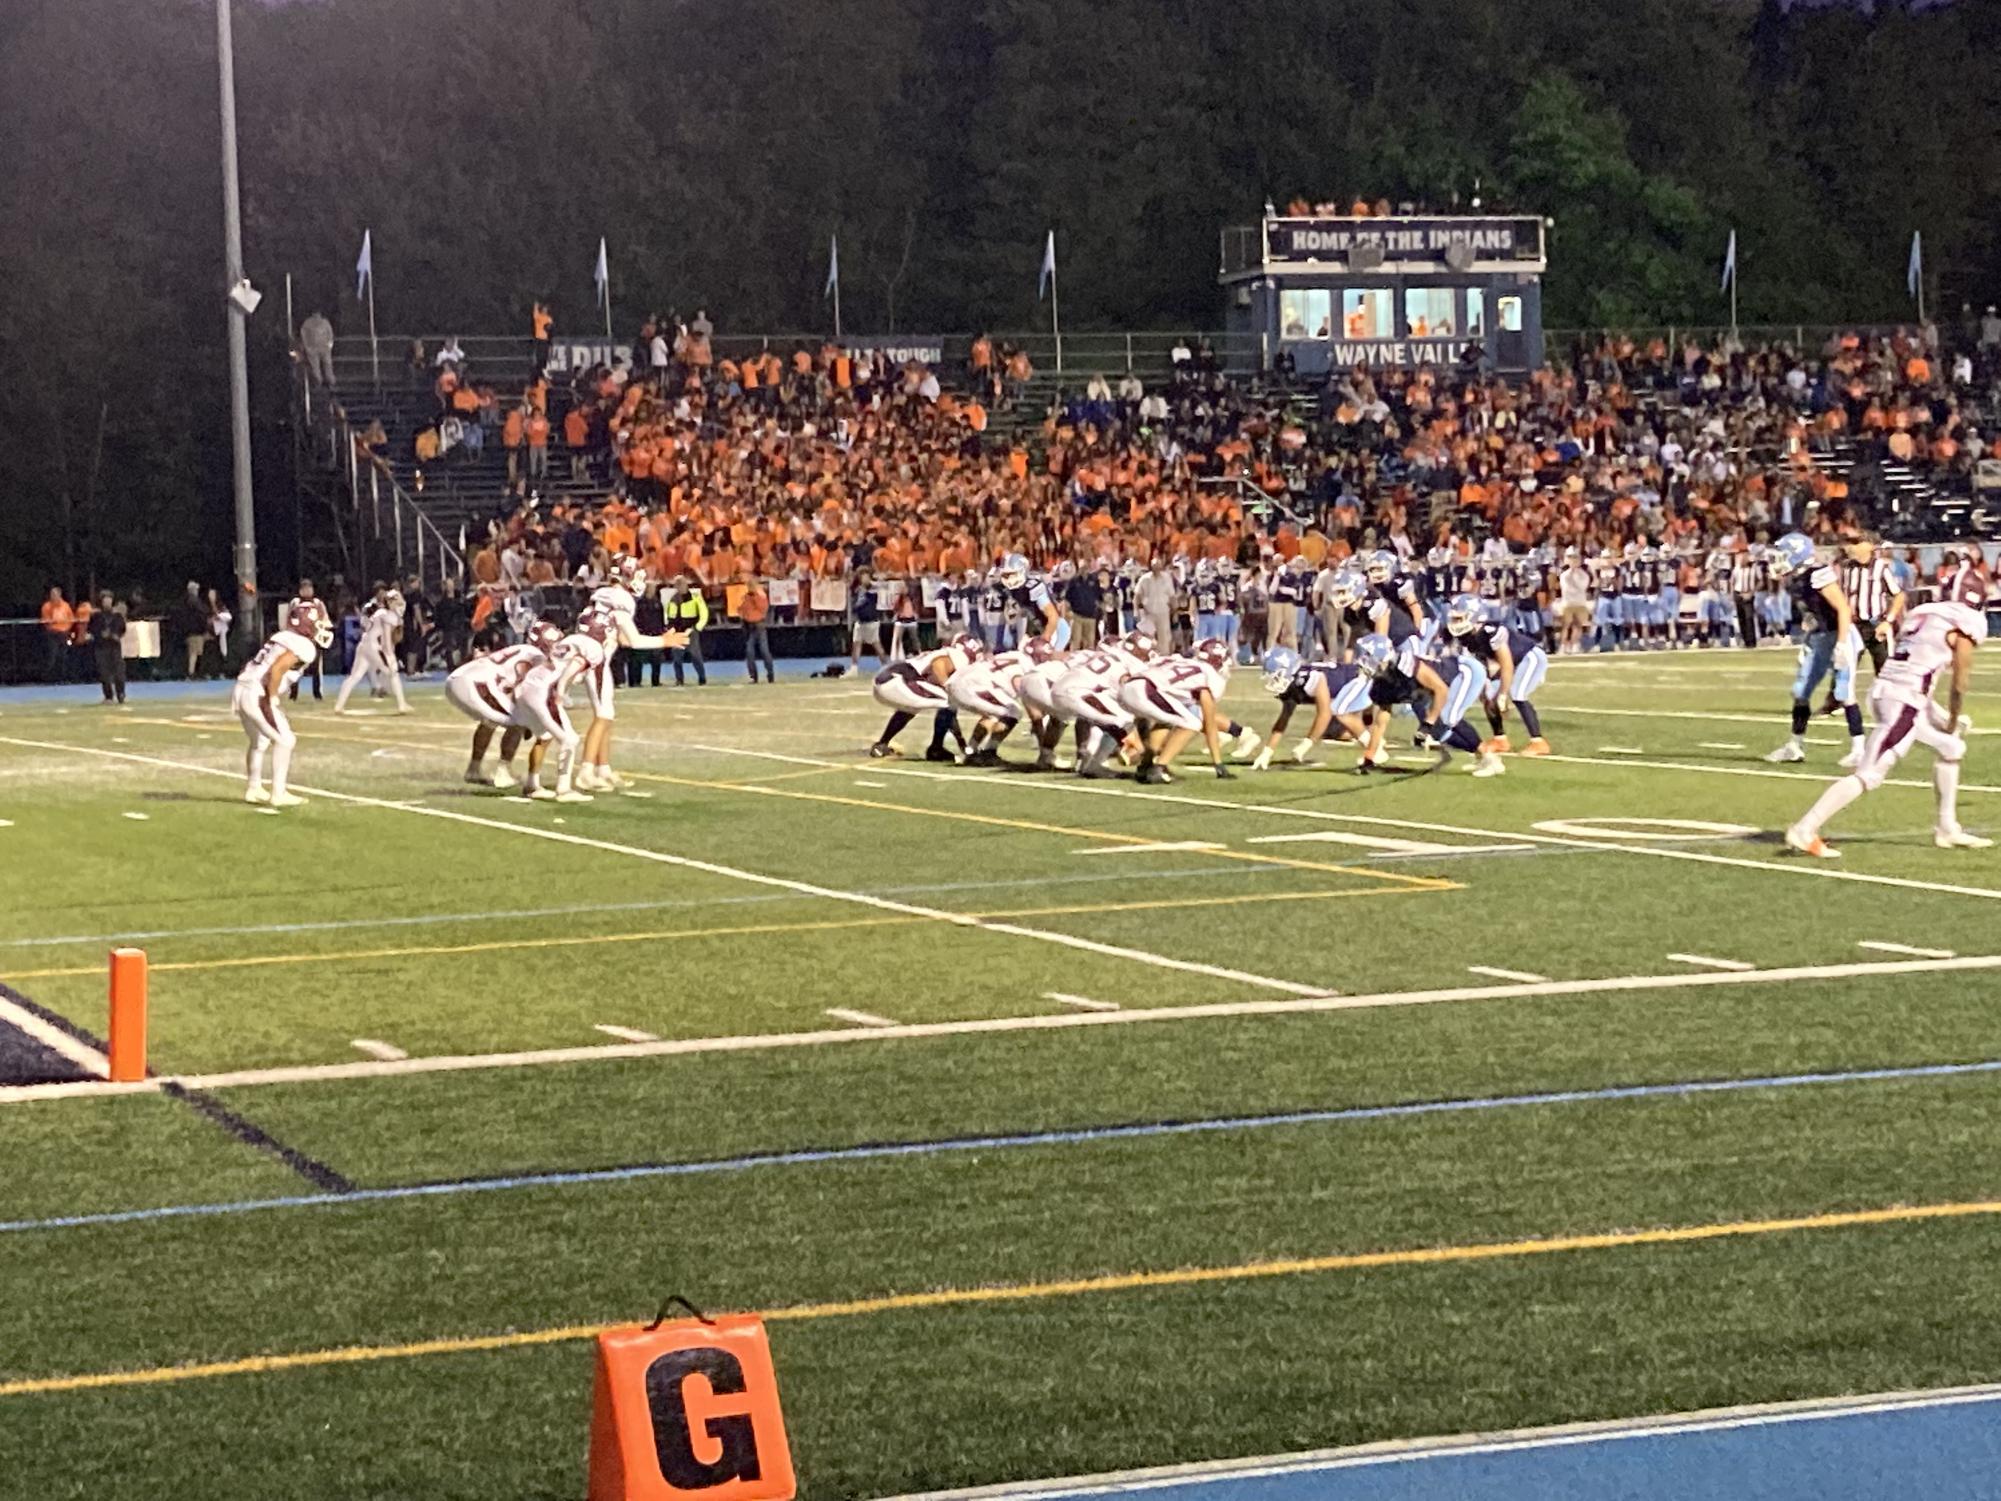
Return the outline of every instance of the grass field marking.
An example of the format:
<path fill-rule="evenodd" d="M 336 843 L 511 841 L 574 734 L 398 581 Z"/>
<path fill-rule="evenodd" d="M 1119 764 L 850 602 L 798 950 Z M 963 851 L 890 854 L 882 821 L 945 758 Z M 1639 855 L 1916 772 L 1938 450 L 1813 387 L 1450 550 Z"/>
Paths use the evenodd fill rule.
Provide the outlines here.
<path fill-rule="evenodd" d="M 1593 716 L 1622 717 L 1757 724 L 1775 728 L 1784 723 L 1782 716 L 1737 713 L 1598 707 L 1542 705 L 1544 712 Z M 1977 728 L 1971 732 L 1976 735 L 2001 734 L 2001 730 Z M 1740 745 L 1716 745 L 1703 748 L 1730 749 L 1745 749 Z M 1824 741 L 1819 743 L 1836 744 L 1840 741 Z"/>
<path fill-rule="evenodd" d="M 1126 946 L 1105 944 L 1078 936 L 985 919 L 751 871 L 645 847 L 597 839 L 535 825 L 482 817 L 458 811 L 300 786 L 299 792 L 344 802 L 598 850 L 835 901 L 868 906 L 902 915 L 1012 936 L 1147 965 L 1301 995 L 1323 995 L 1323 988 L 1226 967 L 1179 959 Z M 95 747 L 1 737 L 0 743 L 118 760 L 236 780 L 240 772 Z M 1454 883 L 1424 883 L 1436 889 L 1451 889 Z M 1392 875 L 1391 880 L 1411 883 L 1419 878 Z"/>
<path fill-rule="evenodd" d="M 1528 984 L 1546 983 L 1549 977 L 1533 973 L 1480 965 L 1468 965 L 1467 972 L 1492 978 Z"/>
<path fill-rule="evenodd" d="M 437 945 L 413 945 L 363 950 L 301 951 L 192 960 L 155 960 L 148 965 L 151 972 L 181 972 L 430 957 L 610 944 L 795 933 L 918 923 L 926 918 L 893 916 L 690 928 L 671 928 L 607 934 L 572 934 Z M 1276 901 L 1318 901 L 1423 894 L 1412 888 L 1368 887 L 1347 890 L 1282 892 L 1100 903 L 1083 903 L 964 913 L 981 923 L 1024 918 L 1229 906 Z M 4 978 L 18 980 L 85 977 L 105 972 L 102 964 L 9 971 Z"/>
<path fill-rule="evenodd" d="M 1367 848 L 1380 853 L 1399 854 L 1433 854 L 1454 852 L 1458 847 L 1427 842 L 1413 841 L 1334 830 L 1317 830 L 1308 832 L 1254 836 L 1247 839 L 1247 843 L 1257 845 L 1288 843 L 1335 843 Z"/>
<path fill-rule="evenodd" d="M 1735 742 L 1699 742 L 1699 748 L 1726 751 L 1741 751 L 1747 749 L 1746 744 Z"/>
<path fill-rule="evenodd" d="M 1234 850 L 1202 841 L 1165 842 L 1146 837 L 951 809 L 943 809 L 871 799 L 857 799 L 841 795 L 673 776 L 660 773 L 627 773 L 639 779 L 712 790 L 743 791 L 759 795 L 849 807 L 901 815 L 932 818 L 1096 840 L 1137 852 L 1197 849 L 1220 858 L 1326 873 L 1364 876 L 1426 890 L 1440 891 L 1460 889 L 1459 884 L 1445 879 L 1374 870 L 1365 866 L 1338 866 Z"/>
<path fill-rule="evenodd" d="M 1811 771 L 1787 771 L 1760 765 L 1727 766 L 1669 761 L 1631 759 L 1638 751 L 1621 751 L 1621 759 L 1567 754 L 1552 754 L 1539 759 L 1566 764 L 1601 765 L 1765 779 L 1804 781 L 1823 785 L 1834 778 L 1830 775 Z M 1880 785 L 1931 791 L 1932 783 L 1909 778 L 1888 778 Z M 1961 783 L 1960 792 L 2001 795 L 2001 785 Z M 1833 746 L 1842 742 L 1827 740 L 1811 742 Z"/>
<path fill-rule="evenodd" d="M 93 1212 L 30 1220 L 0 1221 L 0 1234 L 53 1232 L 181 1218 L 195 1218 L 499 1192 L 579 1186 L 958 1153 L 975 1153 L 1381 1121 L 1594 1103 L 1675 1099 L 1820 1086 L 2001 1074 L 2001 1059 L 1981 1062 L 1892 1066 L 1873 1069 L 1618 1085 L 1506 1095 L 1283 1111 L 1260 1114 L 1084 1125 L 1017 1132 L 759 1151 L 729 1157 L 632 1164 L 604 1168 L 560 1169 L 415 1182 L 391 1186 Z"/>
<path fill-rule="evenodd" d="M 1950 1202 L 1544 1237 L 1093 1275 L 1037 1282 L 936 1289 L 776 1307 L 758 1313 L 766 1323 L 811 1322 L 894 1313 L 1369 1270 L 1443 1266 L 1625 1248 L 1691 1244 L 1787 1234 L 1962 1219 L 2001 1214 L 2001 1200 Z M 485 1335 L 438 1338 L 404 1344 L 337 1347 L 205 1363 L 34 1378 L 0 1383 L 0 1399 L 124 1387 L 171 1384 L 297 1369 L 507 1349 L 591 1339 L 617 1324 L 587 1324 Z"/>
<path fill-rule="evenodd" d="M 357 1038 L 352 1041 L 352 1046 L 378 1060 L 385 1061 L 396 1061 L 409 1057 L 407 1051 L 381 1040 L 366 1038 Z"/>
<path fill-rule="evenodd" d="M 120 1084 L 97 1081 L 0 1087 L 0 1105 L 151 1090 L 168 1081 L 210 1090 L 301 1083 L 621 1060 L 674 1055 L 743 1052 L 922 1038 L 968 1036 L 1089 1026 L 1199 1021 L 1423 1005 L 1698 988 L 1720 985 L 1814 982 L 1878 976 L 2001 970 L 2001 953 L 1940 960 L 1905 959 L 1739 971 L 1679 971 L 1669 974 L 1458 987 L 1345 996 L 1332 994 L 1127 1009 L 1098 1013 L 1035 1013 L 954 1021 L 904 1024 L 888 1029 L 845 1029 L 664 1040 L 656 1043 L 573 1046 L 506 1053 L 422 1056 L 400 1061 L 283 1065 Z"/>
<path fill-rule="evenodd" d="M 1228 847 L 1220 842 L 1188 840 L 1184 841 L 1142 842 L 1126 845 L 1114 845 L 1073 850 L 1073 854 L 1081 856 L 1099 856 L 1200 851 L 1205 852 L 1220 852 Z"/>
<path fill-rule="evenodd" d="M 1725 971 L 1744 972 L 1755 970 L 1757 966 L 1743 961 L 1689 953 L 1669 953 L 1664 957 L 1673 962 Z"/>
<path fill-rule="evenodd" d="M 659 1040 L 657 1035 L 639 1029 L 613 1024 L 594 1024 L 593 1030 L 626 1042 L 654 1042 Z"/>
<path fill-rule="evenodd" d="M 1504 1430 L 1377 1441 L 1338 1448 L 1171 1465 L 1007 1484 L 993 1484 L 901 1495 L 888 1501 L 1074 1501 L 1079 1498 L 1170 1489 L 1215 1487 L 1224 1496 L 1243 1496 L 1242 1482 L 1439 1459 L 1457 1459 L 1639 1439 L 1653 1439 L 1827 1420 L 1837 1421 L 1934 1408 L 2001 1402 L 2001 1384 L 1782 1401 Z"/>
<path fill-rule="evenodd" d="M 1060 795 L 1103 796 L 1169 803 L 1239 813 L 1248 813 L 1454 835 L 1497 841 L 1520 841 L 1579 850 L 1588 849 L 1725 866 L 1785 876 L 1844 881 L 2001 901 L 2001 889 L 1971 886 L 1826 868 L 1831 863 L 1782 859 L 1761 860 L 1688 850 L 1520 833 L 1436 822 L 1339 813 L 1296 806 L 1246 802 L 1072 780 L 1015 778 L 1009 784 L 1023 789 Z M 680 748 L 711 753 L 794 761 L 810 759 L 756 748 L 690 744 Z M 980 786 L 961 775 L 930 773 L 914 768 L 889 768 L 886 773 Z M 1622 766 L 1655 764 L 1619 761 L 1603 763 Z M 1803 779 L 1824 783 L 1828 779 L 1810 776 Z M 1911 786 L 1930 788 L 1930 783 L 1910 782 Z"/>
<path fill-rule="evenodd" d="M 1644 754 L 1644 747 L 1611 746 L 1607 745 L 1596 748 L 1601 755 L 1633 756 L 1639 756 Z"/>
<path fill-rule="evenodd" d="M 837 1007 L 826 1009 L 825 1014 L 836 1019 L 845 1021 L 857 1026 L 876 1028 L 888 1028 L 900 1025 L 892 1019 L 857 1009 Z"/>
<path fill-rule="evenodd" d="M 1863 940 L 1857 942 L 1857 947 L 1882 952 L 1926 958 L 1948 959 L 1954 957 L 1954 951 L 1943 949 L 1906 945 L 1894 942 L 1870 940 Z"/>
<path fill-rule="evenodd" d="M 9 1026 L 103 1081 L 109 1077 L 109 1062 L 104 1053 L 73 1036 L 5 996 L 0 994 L 0 1025 Z M 87 972 L 93 974 L 105 973 L 105 966 L 99 964 Z"/>
<path fill-rule="evenodd" d="M 1116 1011 L 1122 1009 L 1118 1003 L 1105 1001 L 1063 992 L 1044 992 L 1044 998 L 1065 1005 L 1088 1011 Z"/>

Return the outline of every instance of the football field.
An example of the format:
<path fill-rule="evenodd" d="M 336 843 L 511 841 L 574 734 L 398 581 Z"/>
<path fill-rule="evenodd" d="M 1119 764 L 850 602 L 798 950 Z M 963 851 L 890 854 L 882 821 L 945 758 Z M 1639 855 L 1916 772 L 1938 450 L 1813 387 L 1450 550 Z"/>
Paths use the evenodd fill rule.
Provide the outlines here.
<path fill-rule="evenodd" d="M 1351 749 L 1221 782 L 1195 764 L 1166 787 L 924 763 L 863 754 L 883 721 L 863 682 L 818 679 L 620 692 L 615 758 L 633 790 L 574 805 L 532 804 L 462 783 L 468 726 L 424 683 L 408 716 L 297 705 L 296 811 L 241 803 L 242 738 L 222 688 L 162 688 L 121 711 L 43 694 L 0 703 L 0 1475 L 35 1475 L 34 1496 L 572 1497 L 581 1493 L 594 1332 L 652 1314 L 665 1296 L 766 1315 L 803 1495 L 862 1497 L 1443 1435 L 2001 1381 L 2001 852 L 1935 850 L 1928 752 L 1830 828 L 1845 858 L 1811 862 L 1778 843 L 1846 749 L 1839 719 L 1816 719 L 1805 767 L 1760 760 L 1783 735 L 1793 655 L 1773 650 L 1557 660 L 1538 699 L 1555 754 L 1482 781 L 1402 746 L 1404 776 L 1353 777 Z M 106 1019 L 106 950 L 128 943 L 151 957 L 151 1080 L 91 1080 Z M 1983 663 L 1960 805 L 1968 829 L 2001 836 L 2001 676 Z M 1262 733 L 1273 703 L 1240 668 L 1228 704 Z"/>

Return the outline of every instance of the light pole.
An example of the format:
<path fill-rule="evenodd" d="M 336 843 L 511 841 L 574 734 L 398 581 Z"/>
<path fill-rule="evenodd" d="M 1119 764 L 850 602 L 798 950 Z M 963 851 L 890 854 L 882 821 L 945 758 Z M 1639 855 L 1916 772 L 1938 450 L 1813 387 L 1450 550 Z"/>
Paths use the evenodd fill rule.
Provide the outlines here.
<path fill-rule="evenodd" d="M 239 628 L 247 631 L 253 649 L 260 636 L 245 323 L 257 300 L 243 273 L 236 132 L 231 0 L 216 0 L 223 169 L 227 333 L 230 373 L 236 539 L 235 554 Z"/>

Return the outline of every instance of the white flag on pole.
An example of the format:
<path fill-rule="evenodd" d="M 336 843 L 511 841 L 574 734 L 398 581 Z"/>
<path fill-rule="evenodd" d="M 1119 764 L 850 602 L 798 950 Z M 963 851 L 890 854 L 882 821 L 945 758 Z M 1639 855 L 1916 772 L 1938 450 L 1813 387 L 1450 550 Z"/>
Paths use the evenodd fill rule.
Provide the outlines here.
<path fill-rule="evenodd" d="M 357 281 L 357 301 L 364 297 L 372 277 L 372 238 L 370 230 L 365 229 L 363 241 L 356 265 Z"/>
<path fill-rule="evenodd" d="M 823 293 L 823 300 L 835 293 L 839 284 L 838 249 L 837 235 L 831 235 L 830 240 L 830 250 L 827 277 Z"/>
<path fill-rule="evenodd" d="M 594 283 L 600 303 L 605 300 L 608 284 L 608 261 L 606 240 L 602 237 L 594 271 Z"/>
<path fill-rule="evenodd" d="M 1719 290 L 1727 290 L 1735 283 L 1737 268 L 1737 245 L 1735 232 L 1733 228 L 1729 234 Z"/>
<path fill-rule="evenodd" d="M 1920 231 L 1913 230 L 1907 268 L 1907 292 L 1913 297 L 1917 296 L 1921 285 L 1923 270 Z"/>
<path fill-rule="evenodd" d="M 1048 233 L 1044 255 L 1042 259 L 1038 284 L 1038 301 L 1047 297 L 1050 284 L 1056 273 L 1056 248 L 1053 228 Z"/>

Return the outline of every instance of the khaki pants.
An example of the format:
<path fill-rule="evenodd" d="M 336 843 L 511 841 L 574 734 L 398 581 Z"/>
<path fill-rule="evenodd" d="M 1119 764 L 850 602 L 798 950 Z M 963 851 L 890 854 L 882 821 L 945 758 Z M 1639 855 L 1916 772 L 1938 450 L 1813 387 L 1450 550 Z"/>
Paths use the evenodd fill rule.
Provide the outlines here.
<path fill-rule="evenodd" d="M 1071 647 L 1076 650 L 1090 650 L 1096 646 L 1098 635 L 1098 623 L 1095 619 L 1071 618 Z"/>

